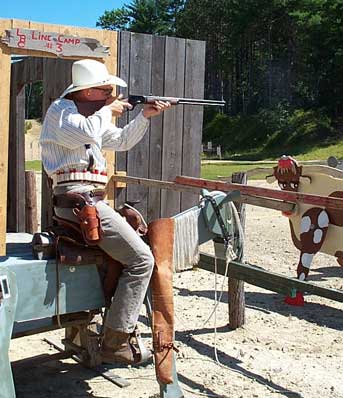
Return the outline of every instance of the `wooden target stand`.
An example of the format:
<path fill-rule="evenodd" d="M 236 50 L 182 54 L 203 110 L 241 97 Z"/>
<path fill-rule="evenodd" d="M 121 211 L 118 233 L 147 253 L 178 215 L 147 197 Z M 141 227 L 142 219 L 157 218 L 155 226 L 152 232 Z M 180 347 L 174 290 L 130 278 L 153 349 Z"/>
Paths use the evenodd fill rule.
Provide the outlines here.
<path fill-rule="evenodd" d="M 5 19 L 0 19 L 0 35 L 2 39 L 6 37 L 6 31 L 12 31 L 19 35 L 27 31 L 27 38 L 26 43 L 22 43 L 17 47 L 12 47 L 0 40 L 0 105 L 0 196 L 0 256 L 6 256 L 7 199 L 10 194 L 7 190 L 8 166 L 9 126 L 11 67 L 11 55 L 22 55 L 26 56 L 71 59 L 93 58 L 104 63 L 110 73 L 116 75 L 118 61 L 117 50 L 118 32 L 59 25 L 33 22 L 25 20 Z M 91 48 L 95 47 L 94 42 L 97 41 L 108 48 L 109 52 L 101 57 L 97 54 L 93 56 L 89 51 L 85 51 L 85 47 L 81 40 L 86 38 L 83 42 L 91 42 Z M 114 175 L 114 152 L 105 153 L 108 166 L 108 175 Z M 114 206 L 114 184 L 108 184 L 107 191 L 108 200 Z M 73 45 L 75 55 L 69 55 L 70 49 Z M 64 47 L 66 55 L 57 55 Z M 51 46 L 55 46 L 56 54 L 51 51 Z M 31 45 L 34 49 L 24 47 Z M 42 187 L 49 185 L 43 182 Z M 52 31 L 55 36 L 49 35 Z"/>

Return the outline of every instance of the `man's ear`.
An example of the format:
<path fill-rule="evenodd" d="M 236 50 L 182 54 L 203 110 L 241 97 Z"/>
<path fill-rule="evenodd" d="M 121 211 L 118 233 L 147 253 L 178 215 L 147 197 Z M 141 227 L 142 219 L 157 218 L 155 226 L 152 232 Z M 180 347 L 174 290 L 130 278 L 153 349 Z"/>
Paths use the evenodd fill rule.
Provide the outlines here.
<path fill-rule="evenodd" d="M 307 176 L 300 176 L 299 178 L 299 182 L 300 182 L 305 185 L 307 185 L 311 183 L 311 177 Z"/>
<path fill-rule="evenodd" d="M 276 181 L 276 177 L 273 175 L 268 175 L 270 176 L 266 176 L 266 181 L 270 184 Z"/>

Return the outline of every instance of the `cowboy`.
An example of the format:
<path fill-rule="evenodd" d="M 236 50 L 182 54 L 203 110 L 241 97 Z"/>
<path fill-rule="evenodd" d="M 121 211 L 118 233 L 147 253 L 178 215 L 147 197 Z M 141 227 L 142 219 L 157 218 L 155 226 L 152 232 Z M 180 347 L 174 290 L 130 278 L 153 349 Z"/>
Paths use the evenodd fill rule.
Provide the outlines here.
<path fill-rule="evenodd" d="M 53 195 L 80 194 L 100 198 L 95 205 L 103 234 L 98 246 L 113 259 L 123 264 L 123 269 L 105 323 L 102 351 L 103 363 L 119 362 L 129 364 L 136 364 L 138 360 L 129 342 L 130 334 L 134 331 L 152 272 L 154 259 L 150 249 L 136 233 L 120 214 L 111 208 L 103 199 L 104 188 L 107 182 L 106 163 L 101 150 L 127 151 L 142 139 L 148 128 L 150 118 L 160 114 L 170 107 L 169 103 L 159 101 L 152 105 L 145 105 L 137 117 L 123 128 L 116 127 L 112 122 L 112 117 L 120 117 L 125 110 L 131 109 L 131 105 L 120 96 L 112 97 L 113 86 L 127 87 L 126 83 L 118 77 L 109 74 L 105 65 L 95 60 L 85 59 L 72 63 L 72 83 L 57 100 L 50 105 L 44 120 L 40 139 L 43 166 L 48 175 L 53 181 Z M 66 220 L 78 222 L 73 210 L 69 208 L 55 207 L 55 214 Z"/>

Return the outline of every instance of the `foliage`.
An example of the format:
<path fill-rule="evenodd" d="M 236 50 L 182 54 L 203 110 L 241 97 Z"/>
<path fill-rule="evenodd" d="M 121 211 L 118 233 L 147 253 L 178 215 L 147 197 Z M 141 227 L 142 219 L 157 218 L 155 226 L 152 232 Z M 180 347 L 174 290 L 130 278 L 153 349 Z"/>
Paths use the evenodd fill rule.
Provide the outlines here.
<path fill-rule="evenodd" d="M 25 121 L 25 135 L 31 128 L 32 130 L 32 122 L 30 121 Z"/>
<path fill-rule="evenodd" d="M 42 109 L 43 87 L 43 83 L 40 81 L 34 83 L 30 83 L 25 86 L 26 106 L 26 112 L 25 119 L 37 119 L 41 118 L 42 114 Z"/>
<path fill-rule="evenodd" d="M 216 114 L 211 110 L 205 111 L 204 126 L 204 142 L 212 140 L 215 145 L 222 145 L 228 153 L 242 152 L 262 156 L 266 153 L 276 153 L 283 147 L 298 150 L 317 143 L 323 145 L 335 139 L 343 129 L 343 0 L 197 0 L 132 0 L 130 4 L 116 10 L 108 11 L 99 19 L 97 25 L 109 29 L 121 29 L 144 33 L 163 34 L 207 41 L 205 83 L 205 98 L 222 98 L 226 100 L 225 114 Z"/>
<path fill-rule="evenodd" d="M 201 170 L 201 177 L 208 179 L 218 179 L 218 176 L 231 176 L 233 172 L 246 171 L 257 168 L 268 168 L 275 165 L 275 161 L 279 158 L 280 154 L 287 154 L 295 156 L 298 161 L 321 160 L 325 164 L 329 156 L 334 156 L 339 159 L 343 159 L 343 139 L 342 139 L 330 145 L 320 147 L 316 146 L 302 151 L 297 146 L 298 152 L 290 151 L 285 151 L 277 155 L 271 156 L 266 155 L 260 156 L 260 160 L 264 160 L 263 164 L 259 163 L 237 161 L 225 162 L 218 162 L 212 163 L 205 161 L 207 160 L 202 161 Z M 264 178 L 265 175 L 257 174 L 248 179 L 259 179 Z M 275 160 L 271 163 L 267 163 L 266 160 L 271 160 L 271 159 Z M 248 157 L 252 157 L 250 153 Z"/>
<path fill-rule="evenodd" d="M 204 127 L 204 141 L 212 141 L 214 145 L 222 145 L 222 151 L 229 154 L 240 153 L 248 153 L 251 151 L 265 153 L 274 153 L 277 155 L 279 151 L 289 150 L 296 151 L 296 148 L 318 143 L 324 144 L 333 140 L 339 137 L 339 132 L 332 127 L 332 121 L 325 113 L 320 110 L 291 109 L 287 104 L 284 105 L 280 104 L 273 109 L 265 109 L 253 115 L 241 115 L 231 116 L 219 113 Z"/>
<path fill-rule="evenodd" d="M 104 15 L 99 18 L 96 25 L 108 30 L 127 30 L 138 33 L 146 33 L 164 35 L 175 35 L 176 29 L 176 19 L 178 12 L 182 5 L 183 1 L 181 0 L 133 0 L 130 5 L 125 5 L 121 8 L 114 10 L 104 12 Z"/>
<path fill-rule="evenodd" d="M 310 110 L 296 109 L 288 115 L 283 122 L 279 124 L 279 128 L 269 137 L 265 147 L 268 148 L 272 148 L 276 146 L 290 147 L 298 145 L 303 145 L 309 143 L 314 143 L 321 142 L 332 139 L 339 135 L 337 131 L 332 127 L 330 118 L 324 113 L 319 110 Z M 270 111 L 265 111 L 264 113 L 266 117 L 273 112 Z"/>

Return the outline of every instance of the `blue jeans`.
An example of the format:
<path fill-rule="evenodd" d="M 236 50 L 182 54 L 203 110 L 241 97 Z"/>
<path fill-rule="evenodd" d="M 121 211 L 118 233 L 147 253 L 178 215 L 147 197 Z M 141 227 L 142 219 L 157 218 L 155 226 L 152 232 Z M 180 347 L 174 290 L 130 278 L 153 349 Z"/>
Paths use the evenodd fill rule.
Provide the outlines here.
<path fill-rule="evenodd" d="M 106 325 L 112 329 L 130 334 L 135 328 L 148 286 L 151 276 L 154 264 L 154 259 L 149 247 L 137 234 L 121 215 L 115 211 L 104 201 L 99 201 L 96 205 L 104 234 L 103 238 L 98 246 L 111 257 L 123 264 L 124 267 L 118 283 L 112 303 L 110 307 L 106 321 Z M 79 193 L 91 190 L 95 188 L 91 186 L 74 185 L 65 187 L 58 187 L 54 189 L 54 194 L 68 193 L 66 192 Z M 71 209 L 66 209 L 56 208 L 55 211 L 57 216 L 76 222 L 78 221 Z"/>

